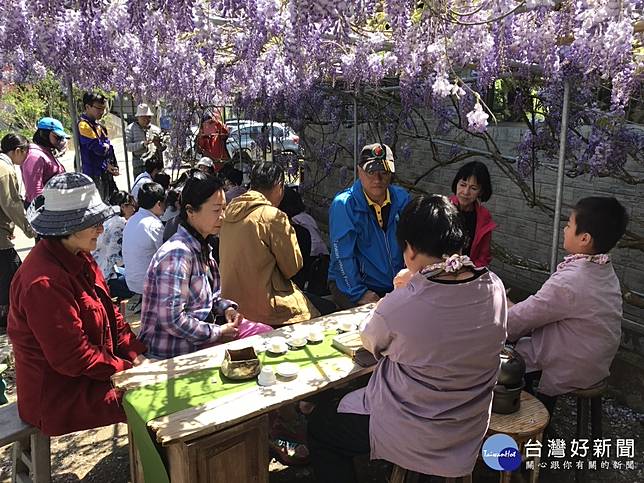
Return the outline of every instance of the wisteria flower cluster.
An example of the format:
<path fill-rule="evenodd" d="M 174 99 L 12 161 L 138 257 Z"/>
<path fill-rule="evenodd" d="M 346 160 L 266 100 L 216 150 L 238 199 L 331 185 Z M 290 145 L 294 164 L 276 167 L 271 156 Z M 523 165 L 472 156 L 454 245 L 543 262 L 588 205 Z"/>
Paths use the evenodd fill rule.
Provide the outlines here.
<path fill-rule="evenodd" d="M 606 86 L 610 89 L 609 115 L 619 118 L 642 83 L 643 62 L 632 54 L 634 46 L 641 45 L 641 35 L 633 27 L 644 7 L 643 0 L 579 0 L 560 2 L 549 0 L 444 0 L 433 2 L 394 0 L 88 0 L 61 3 L 50 0 L 13 0 L 0 2 L 0 70 L 3 82 L 29 81 L 51 71 L 67 82 L 86 89 L 97 88 L 130 93 L 139 99 L 164 101 L 173 111 L 176 131 L 188 129 L 193 106 L 234 104 L 264 120 L 286 115 L 296 128 L 314 117 L 340 120 L 341 108 L 323 99 L 330 88 L 353 92 L 397 80 L 404 111 L 425 107 L 436 111 L 442 123 L 455 114 L 444 107 L 447 99 L 473 107 L 460 119 L 476 134 L 486 130 L 489 117 L 480 100 L 497 79 L 509 76 L 541 79 L 545 89 L 553 90 L 566 79 L 582 76 L 588 89 Z M 603 141 L 586 163 L 613 155 L 600 132 L 595 135 Z M 556 112 L 561 98 L 544 96 L 544 111 Z M 463 82 L 466 76 L 474 77 L 475 83 Z"/>

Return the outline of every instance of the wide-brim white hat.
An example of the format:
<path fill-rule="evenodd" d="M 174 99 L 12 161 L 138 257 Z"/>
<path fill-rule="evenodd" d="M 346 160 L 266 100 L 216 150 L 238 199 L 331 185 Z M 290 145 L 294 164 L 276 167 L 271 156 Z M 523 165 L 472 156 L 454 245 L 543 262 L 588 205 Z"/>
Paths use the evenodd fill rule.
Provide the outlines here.
<path fill-rule="evenodd" d="M 137 106 L 137 110 L 135 116 L 135 117 L 144 116 L 153 116 L 154 114 L 153 112 L 147 104 L 143 103 Z"/>
<path fill-rule="evenodd" d="M 196 167 L 203 166 L 210 168 L 212 168 L 214 164 L 212 159 L 206 156 L 205 156 L 201 158 L 200 159 L 196 165 Z"/>
<path fill-rule="evenodd" d="M 85 174 L 72 172 L 74 173 L 62 173 L 51 178 L 44 187 L 43 194 L 34 200 L 28 211 L 28 219 L 35 232 L 42 236 L 62 236 L 71 234 L 101 223 L 118 214 L 120 210 L 118 206 L 110 206 L 104 203 L 92 179 Z"/>

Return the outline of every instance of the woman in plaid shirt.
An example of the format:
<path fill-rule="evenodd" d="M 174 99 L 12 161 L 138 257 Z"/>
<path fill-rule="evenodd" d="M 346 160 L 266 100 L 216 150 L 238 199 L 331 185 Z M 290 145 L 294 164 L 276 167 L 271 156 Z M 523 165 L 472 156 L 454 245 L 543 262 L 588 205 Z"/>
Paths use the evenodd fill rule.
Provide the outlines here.
<path fill-rule="evenodd" d="M 246 320 L 237 311 L 237 303 L 220 297 L 220 278 L 218 268 L 213 258 L 207 237 L 219 233 L 226 203 L 222 183 L 216 178 L 200 173 L 194 173 L 188 178 L 182 192 L 180 217 L 181 221 L 177 232 L 155 254 L 147 271 L 142 304 L 142 328 L 138 338 L 148 346 L 148 358 L 164 359 L 196 351 L 207 346 L 270 331 L 271 326 Z M 222 326 L 214 323 L 217 316 L 225 316 L 225 322 Z"/>

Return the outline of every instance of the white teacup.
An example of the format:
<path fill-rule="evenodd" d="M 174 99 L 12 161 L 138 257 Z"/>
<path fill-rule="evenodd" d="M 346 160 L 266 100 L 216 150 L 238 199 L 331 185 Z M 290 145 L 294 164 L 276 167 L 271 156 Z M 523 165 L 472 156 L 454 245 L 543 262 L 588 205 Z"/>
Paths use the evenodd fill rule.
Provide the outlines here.
<path fill-rule="evenodd" d="M 294 333 L 290 336 L 289 340 L 289 344 L 294 347 L 300 347 L 305 346 L 307 342 L 306 335 L 302 333 Z"/>
<path fill-rule="evenodd" d="M 307 337 L 309 341 L 321 341 L 324 337 L 324 332 L 323 327 L 322 327 L 315 325 L 310 327 L 309 332 Z"/>
<path fill-rule="evenodd" d="M 263 366 L 260 373 L 258 377 L 258 384 L 264 386 L 268 386 L 272 385 L 276 383 L 276 376 L 274 372 L 272 367 L 268 366 Z"/>
<path fill-rule="evenodd" d="M 270 338 L 268 347 L 271 352 L 275 353 L 279 353 L 287 351 L 286 338 L 277 336 Z"/>
<path fill-rule="evenodd" d="M 340 322 L 339 326 L 340 330 L 345 331 L 345 332 L 352 331 L 356 329 L 356 325 L 352 322 L 348 320 L 345 320 Z"/>

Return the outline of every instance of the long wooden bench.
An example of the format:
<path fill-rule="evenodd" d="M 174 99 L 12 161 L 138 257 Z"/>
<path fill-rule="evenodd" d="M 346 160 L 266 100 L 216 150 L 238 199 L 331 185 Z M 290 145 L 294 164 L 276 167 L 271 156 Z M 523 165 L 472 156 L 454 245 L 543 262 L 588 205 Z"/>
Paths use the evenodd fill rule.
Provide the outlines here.
<path fill-rule="evenodd" d="M 22 421 L 19 416 L 17 404 L 13 403 L 8 405 L 0 407 L 0 447 L 13 443 L 12 458 L 12 483 L 49 483 L 51 479 L 50 444 L 50 438 L 42 433 L 36 428 Z"/>

